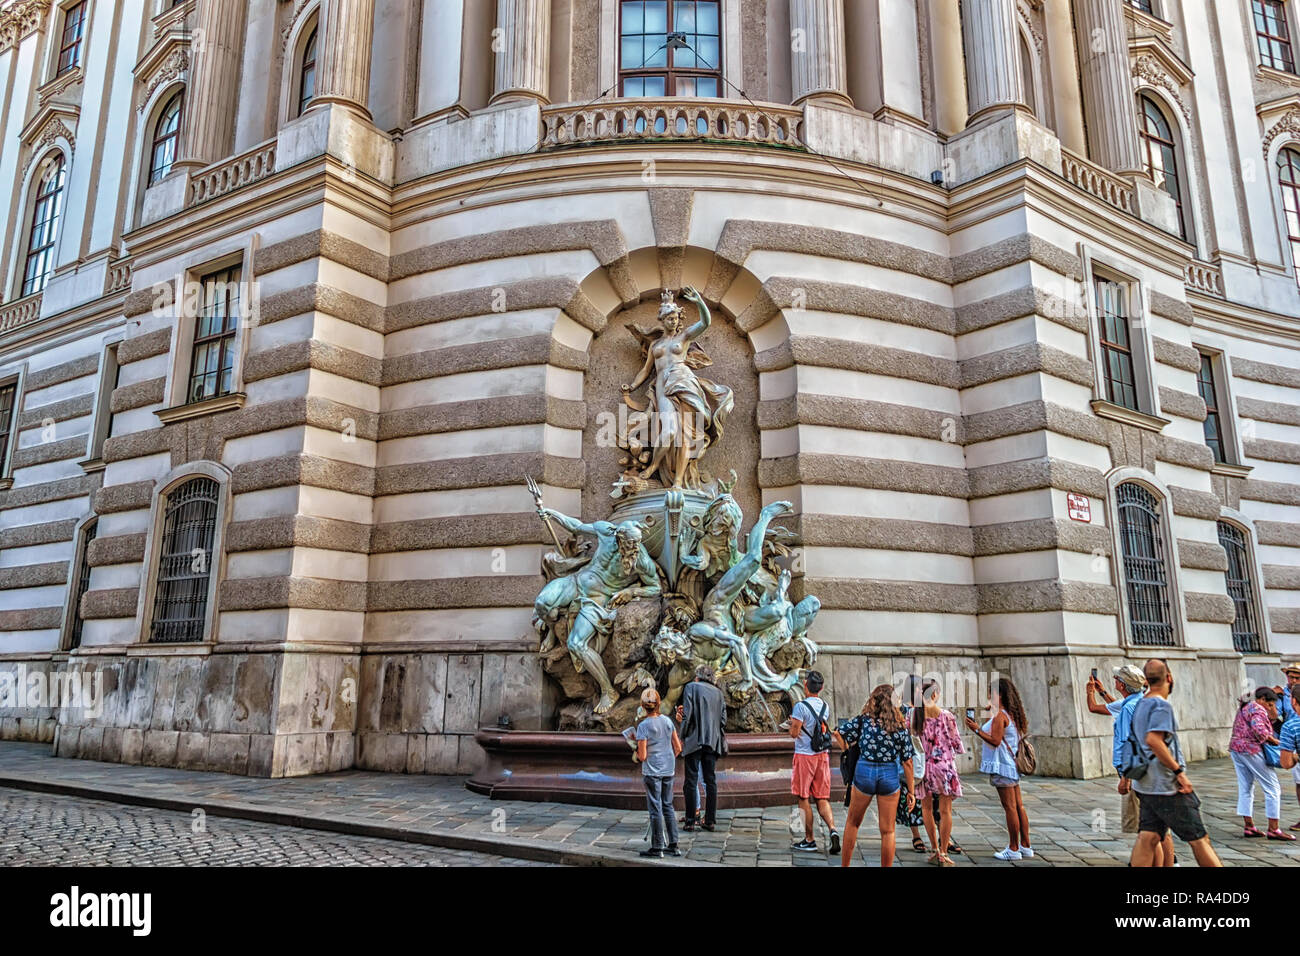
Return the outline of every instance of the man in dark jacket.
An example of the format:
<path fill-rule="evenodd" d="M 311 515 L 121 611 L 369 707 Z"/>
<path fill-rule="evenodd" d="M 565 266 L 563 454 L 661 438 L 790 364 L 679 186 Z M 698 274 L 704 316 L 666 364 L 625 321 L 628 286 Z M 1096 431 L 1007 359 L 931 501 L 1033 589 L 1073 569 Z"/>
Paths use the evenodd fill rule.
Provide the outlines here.
<path fill-rule="evenodd" d="M 677 709 L 677 717 L 681 725 L 682 754 L 685 760 L 684 792 L 685 810 L 684 830 L 692 831 L 698 826 L 712 832 L 716 823 L 717 793 L 715 770 L 717 757 L 725 752 L 726 744 L 724 732 L 726 717 L 726 707 L 722 692 L 716 685 L 714 668 L 702 664 L 696 671 L 694 680 L 684 688 L 682 702 Z M 698 787 L 702 769 L 706 793 L 704 820 L 700 822 Z"/>

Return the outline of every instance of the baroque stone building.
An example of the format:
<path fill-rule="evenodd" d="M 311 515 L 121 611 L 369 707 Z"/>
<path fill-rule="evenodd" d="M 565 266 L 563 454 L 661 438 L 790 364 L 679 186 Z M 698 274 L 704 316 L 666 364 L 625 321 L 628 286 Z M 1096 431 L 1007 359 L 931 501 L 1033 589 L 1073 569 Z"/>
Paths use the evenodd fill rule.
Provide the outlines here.
<path fill-rule="evenodd" d="M 639 362 L 626 325 L 653 315 L 661 290 L 696 286 L 717 315 L 709 348 L 737 403 L 713 467 L 735 469 L 746 516 L 775 498 L 793 501 L 802 542 L 795 590 L 822 598 L 814 633 L 837 711 L 856 711 L 872 686 L 903 670 L 1010 673 L 1023 691 L 1047 772 L 1091 777 L 1108 766 L 1110 727 L 1082 702 L 1088 671 L 1156 654 L 1172 659 L 1190 756 L 1224 751 L 1236 696 L 1248 682 L 1278 683 L 1278 661 L 1300 653 L 1300 90 L 1291 35 L 1300 9 L 1287 0 L 6 0 L 0 3 L 0 292 L 0 673 L 100 675 L 102 710 L 32 706 L 0 712 L 0 737 L 49 740 L 62 755 L 278 776 L 356 767 L 415 772 L 468 772 L 480 761 L 479 726 L 548 727 L 555 716 L 530 619 L 546 537 L 522 478 L 536 476 L 550 506 L 591 519 L 608 515 L 618 452 L 597 441 L 597 424 Z"/>

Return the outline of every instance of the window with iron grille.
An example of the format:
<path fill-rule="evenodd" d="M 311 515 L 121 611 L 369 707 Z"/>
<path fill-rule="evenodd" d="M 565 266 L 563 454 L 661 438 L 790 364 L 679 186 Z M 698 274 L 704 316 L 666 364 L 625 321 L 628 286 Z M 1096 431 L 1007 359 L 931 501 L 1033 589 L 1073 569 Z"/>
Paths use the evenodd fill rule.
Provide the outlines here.
<path fill-rule="evenodd" d="M 317 52 L 317 28 L 313 28 L 304 47 L 301 62 L 296 115 L 300 115 L 307 109 L 315 95 Z"/>
<path fill-rule="evenodd" d="M 65 10 L 63 28 L 60 40 L 60 49 L 56 74 L 60 75 L 80 65 L 82 57 L 82 43 L 84 32 L 87 8 L 87 3 L 83 0 Z"/>
<path fill-rule="evenodd" d="M 1284 0 L 1252 0 L 1253 17 L 1261 63 L 1272 68 L 1295 73 L 1292 45 Z"/>
<path fill-rule="evenodd" d="M 1107 401 L 1134 410 L 1139 410 L 1127 304 L 1127 287 L 1120 283 L 1099 277 L 1095 281 L 1097 300 L 1103 377 Z"/>
<path fill-rule="evenodd" d="M 1206 353 L 1200 353 L 1200 368 L 1198 374 L 1198 391 L 1207 408 L 1207 416 L 1203 424 L 1205 442 L 1212 452 L 1217 463 L 1227 462 L 1226 452 L 1215 379 L 1213 356 Z"/>
<path fill-rule="evenodd" d="M 1157 187 L 1165 191 L 1175 202 L 1180 238 L 1187 240 L 1189 236 L 1186 212 L 1183 202 L 1179 150 L 1173 129 L 1164 112 L 1151 96 L 1139 95 L 1139 135 L 1143 149 L 1145 170 Z"/>
<path fill-rule="evenodd" d="M 1124 482 L 1116 488 L 1117 512 L 1131 640 L 1133 644 L 1147 646 L 1168 646 L 1174 643 L 1164 541 L 1162 536 L 1160 503 L 1146 488 L 1134 482 Z"/>
<path fill-rule="evenodd" d="M 721 93 L 721 60 L 720 3 L 716 0 L 624 0 L 620 4 L 620 95 L 626 97 L 718 97 Z M 670 34 L 684 34 L 684 45 L 670 42 Z"/>
<path fill-rule="evenodd" d="M 56 238 L 63 208 L 66 164 L 60 153 L 46 162 L 39 181 L 33 207 L 21 295 L 26 296 L 43 291 L 53 270 Z"/>
<path fill-rule="evenodd" d="M 235 359 L 236 336 L 240 307 L 241 266 L 236 266 L 203 277 L 200 312 L 196 319 L 186 403 L 194 403 L 230 393 Z"/>
<path fill-rule="evenodd" d="M 80 562 L 70 615 L 69 637 L 67 647 L 73 649 L 81 646 L 84 621 L 81 612 L 81 601 L 88 589 L 91 571 L 88 561 L 88 550 L 97 533 L 97 520 L 89 522 L 83 529 L 80 550 Z"/>
<path fill-rule="evenodd" d="M 1217 526 L 1219 541 L 1227 554 L 1228 567 L 1225 573 L 1228 592 L 1234 603 L 1235 613 L 1232 629 L 1234 648 L 1240 652 L 1263 652 L 1263 644 L 1259 631 L 1255 609 L 1255 591 L 1251 571 L 1252 566 L 1244 532 L 1230 522 L 1218 521 Z"/>
<path fill-rule="evenodd" d="M 199 641 L 203 638 L 207 617 L 208 597 L 214 560 L 219 487 L 215 480 L 196 476 L 170 491 L 166 499 L 149 641 L 160 643 Z"/>
<path fill-rule="evenodd" d="M 180 131 L 183 119 L 183 94 L 178 91 L 168 102 L 161 112 L 155 126 L 149 177 L 149 185 L 157 183 L 171 172 L 177 156 Z"/>
<path fill-rule="evenodd" d="M 7 467 L 8 454 L 14 428 L 15 410 L 18 384 L 16 379 L 0 384 L 0 478 L 4 478 L 8 474 Z"/>

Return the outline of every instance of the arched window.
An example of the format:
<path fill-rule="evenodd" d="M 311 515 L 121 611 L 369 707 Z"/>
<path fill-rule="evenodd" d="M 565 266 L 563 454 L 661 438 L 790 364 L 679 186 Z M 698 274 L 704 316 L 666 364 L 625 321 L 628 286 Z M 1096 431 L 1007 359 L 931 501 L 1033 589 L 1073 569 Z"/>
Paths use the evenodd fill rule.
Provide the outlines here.
<path fill-rule="evenodd" d="M 87 590 L 90 581 L 91 567 L 88 562 L 88 550 L 97 533 L 97 520 L 90 520 L 82 529 L 78 552 L 79 562 L 69 612 L 67 649 L 74 649 L 81 646 L 84 621 L 80 609 L 81 601 Z"/>
<path fill-rule="evenodd" d="M 64 203 L 64 191 L 67 167 L 61 153 L 46 161 L 38 179 L 33 207 L 21 295 L 26 296 L 40 292 L 45 288 L 54 265 L 55 244 Z"/>
<path fill-rule="evenodd" d="M 300 116 L 307 109 L 315 95 L 316 75 L 317 40 L 318 27 L 313 27 L 304 46 L 301 61 L 297 97 L 296 116 Z"/>
<path fill-rule="evenodd" d="M 1143 486 L 1134 482 L 1123 482 L 1116 487 L 1117 523 L 1121 547 L 1127 608 L 1132 644 L 1146 646 L 1168 646 L 1174 643 L 1168 575 L 1159 501 Z"/>
<path fill-rule="evenodd" d="M 183 94 L 179 90 L 167 103 L 160 113 L 154 129 L 149 176 L 149 184 L 153 185 L 169 174 L 176 159 L 180 132 L 183 115 Z"/>
<path fill-rule="evenodd" d="M 216 524 L 220 486 L 214 479 L 200 476 L 188 480 L 169 491 L 166 499 L 149 641 L 160 643 L 201 641 L 206 627 L 209 593 L 215 560 Z"/>
<path fill-rule="evenodd" d="M 1239 652 L 1251 653 L 1263 652 L 1263 646 L 1255 609 L 1255 588 L 1251 571 L 1252 563 L 1244 531 L 1234 524 L 1219 520 L 1217 527 L 1219 541 L 1227 555 L 1228 567 L 1225 573 L 1228 593 L 1234 602 L 1235 616 L 1232 628 L 1234 647 Z"/>
<path fill-rule="evenodd" d="M 1174 132 L 1163 111 L 1149 95 L 1139 95 L 1139 131 L 1146 171 L 1157 187 L 1161 188 L 1174 199 L 1177 211 L 1179 234 L 1185 241 L 1190 238 L 1182 190 L 1184 178 L 1180 166 L 1180 152 Z"/>
<path fill-rule="evenodd" d="M 1028 43 L 1024 35 L 1019 33 L 1019 50 L 1023 87 L 1027 105 L 1035 117 L 1041 119 L 1037 101 L 1036 74 L 1033 57 Z"/>
<path fill-rule="evenodd" d="M 1279 184 L 1282 196 L 1287 235 L 1293 268 L 1298 283 L 1300 283 L 1300 153 L 1290 147 L 1280 150 L 1277 161 L 1279 170 Z"/>
<path fill-rule="evenodd" d="M 619 73 L 620 95 L 626 97 L 717 97 L 721 95 L 721 44 L 720 3 L 716 0 L 623 0 L 620 4 L 620 30 Z"/>

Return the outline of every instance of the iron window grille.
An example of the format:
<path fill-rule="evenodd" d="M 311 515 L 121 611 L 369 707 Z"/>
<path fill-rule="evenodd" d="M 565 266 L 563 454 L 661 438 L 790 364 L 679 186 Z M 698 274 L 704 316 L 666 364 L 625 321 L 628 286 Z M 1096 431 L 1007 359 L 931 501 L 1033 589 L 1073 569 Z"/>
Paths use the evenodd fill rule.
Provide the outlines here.
<path fill-rule="evenodd" d="M 80 65 L 87 6 L 86 0 L 81 1 L 65 11 L 56 75 L 61 75 Z"/>
<path fill-rule="evenodd" d="M 313 28 L 304 47 L 299 78 L 298 98 L 296 114 L 301 115 L 309 106 L 315 95 L 318 28 Z"/>
<path fill-rule="evenodd" d="M 171 172 L 176 159 L 180 132 L 183 120 L 183 94 L 178 91 L 169 101 L 160 114 L 156 124 L 151 155 L 149 185 L 157 183 Z"/>
<path fill-rule="evenodd" d="M 12 380 L 0 385 L 0 479 L 5 476 L 5 469 L 11 436 L 13 430 L 17 388 L 17 380 Z"/>
<path fill-rule="evenodd" d="M 1117 282 L 1097 277 L 1096 286 L 1103 377 L 1106 397 L 1111 403 L 1139 411 L 1129 322 L 1126 303 L 1126 287 Z"/>
<path fill-rule="evenodd" d="M 1237 651 L 1247 653 L 1258 653 L 1264 650 L 1256 619 L 1254 598 L 1255 590 L 1251 573 L 1251 563 L 1244 533 L 1236 526 L 1220 520 L 1217 526 L 1219 540 L 1227 555 L 1228 567 L 1225 573 L 1228 592 L 1234 603 L 1235 614 L 1232 629 L 1234 647 Z"/>
<path fill-rule="evenodd" d="M 242 271 L 240 265 L 202 277 L 203 296 L 195 328 L 186 403 L 193 403 L 229 394 L 232 386 L 238 320 L 240 313 L 240 287 Z"/>
<path fill-rule="evenodd" d="M 1164 542 L 1162 537 L 1160 507 L 1156 498 L 1141 485 L 1126 481 L 1116 488 L 1118 522 L 1132 644 L 1143 646 L 1172 646 L 1174 641 Z"/>
<path fill-rule="evenodd" d="M 165 509 L 157 579 L 149 641 L 156 643 L 194 642 L 202 640 L 207 616 L 208 595 L 215 558 L 214 552 L 219 489 L 218 483 L 210 478 L 197 477 L 187 481 L 168 494 Z"/>
<path fill-rule="evenodd" d="M 620 95 L 626 97 L 717 97 L 721 95 L 721 13 L 719 0 L 623 0 L 620 4 Z M 671 34 L 684 34 L 685 46 L 668 43 Z"/>
<path fill-rule="evenodd" d="M 1284 0 L 1252 0 L 1253 17 L 1258 47 L 1263 64 L 1275 69 L 1295 73 L 1292 45 Z"/>
<path fill-rule="evenodd" d="M 43 291 L 53 270 L 56 239 L 64 203 L 64 191 L 66 176 L 66 164 L 61 153 L 48 162 L 41 176 L 34 201 L 22 289 L 23 297 Z"/>
<path fill-rule="evenodd" d="M 1200 366 L 1197 379 L 1198 391 L 1206 406 L 1207 416 L 1203 424 L 1205 442 L 1212 452 L 1217 463 L 1226 463 L 1226 452 L 1218 401 L 1212 355 L 1200 352 Z"/>
<path fill-rule="evenodd" d="M 1163 111 L 1150 96 L 1142 95 L 1139 99 L 1141 118 L 1139 133 L 1143 149 L 1145 169 L 1157 187 L 1162 189 L 1174 199 L 1176 206 L 1180 237 L 1187 241 L 1189 233 L 1182 197 L 1178 149 L 1172 128 Z"/>
<path fill-rule="evenodd" d="M 97 521 L 92 521 L 86 525 L 82 532 L 81 557 L 76 587 L 73 597 L 68 647 L 74 649 L 81 646 L 84 623 L 80 604 L 89 587 L 91 567 L 88 561 L 88 551 L 91 543 L 95 540 L 97 532 Z"/>

